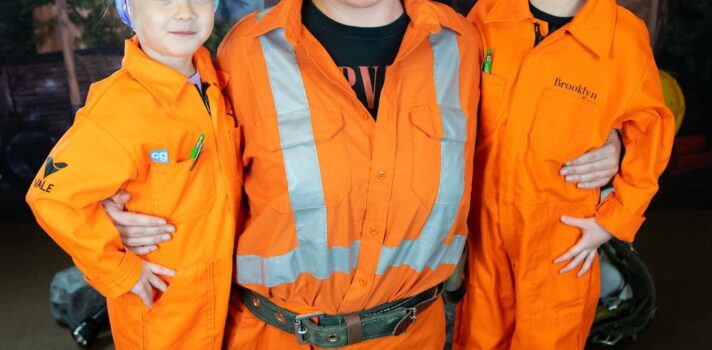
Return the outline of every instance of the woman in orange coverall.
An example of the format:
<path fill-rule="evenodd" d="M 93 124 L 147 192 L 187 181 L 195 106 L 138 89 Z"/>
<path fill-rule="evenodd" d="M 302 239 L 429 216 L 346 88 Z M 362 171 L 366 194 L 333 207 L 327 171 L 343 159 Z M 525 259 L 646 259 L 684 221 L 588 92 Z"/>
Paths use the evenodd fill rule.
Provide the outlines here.
<path fill-rule="evenodd" d="M 222 81 L 212 65 L 210 53 L 200 45 L 211 35 L 216 2 L 204 0 L 162 1 L 142 0 L 120 0 L 118 4 L 126 21 L 132 25 L 138 37 L 126 41 L 123 67 L 110 77 L 92 86 L 85 107 L 78 112 L 75 123 L 53 149 L 26 196 L 39 223 L 72 258 L 92 286 L 106 297 L 114 341 L 118 349 L 217 349 L 221 348 L 231 282 L 236 208 L 241 195 L 233 140 L 230 134 L 235 122 L 221 93 Z M 120 189 L 134 194 L 129 209 L 162 217 L 175 228 L 175 238 L 142 258 L 125 248 L 116 229 L 99 202 Z"/>
<path fill-rule="evenodd" d="M 459 313 L 455 347 L 461 349 L 583 349 L 592 322 L 599 294 L 598 247 L 612 237 L 631 242 L 644 219 L 643 214 L 658 187 L 657 181 L 669 158 L 674 132 L 673 117 L 664 104 L 657 70 L 644 23 L 612 0 L 532 1 L 532 10 L 524 0 L 480 0 L 469 14 L 481 33 L 489 64 L 484 66 L 480 120 L 473 192 L 469 270 L 465 302 Z M 559 169 L 575 155 L 601 144 L 611 129 L 620 129 L 626 152 L 613 182 L 615 192 L 599 203 L 600 191 L 577 188 L 559 178 Z M 555 32 L 548 29 L 555 21 L 533 16 L 537 8 L 556 17 L 574 16 Z M 580 267 L 578 273 L 566 273 Z"/>

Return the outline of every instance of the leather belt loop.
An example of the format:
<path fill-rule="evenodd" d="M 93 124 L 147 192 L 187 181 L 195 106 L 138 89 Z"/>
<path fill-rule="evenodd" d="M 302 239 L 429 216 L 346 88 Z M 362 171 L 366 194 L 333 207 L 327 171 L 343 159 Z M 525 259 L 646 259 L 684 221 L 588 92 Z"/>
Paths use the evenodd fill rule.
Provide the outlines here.
<path fill-rule="evenodd" d="M 347 331 L 348 344 L 350 345 L 358 343 L 363 340 L 362 335 L 362 330 L 361 319 L 359 314 L 353 314 L 345 316 L 345 320 Z"/>

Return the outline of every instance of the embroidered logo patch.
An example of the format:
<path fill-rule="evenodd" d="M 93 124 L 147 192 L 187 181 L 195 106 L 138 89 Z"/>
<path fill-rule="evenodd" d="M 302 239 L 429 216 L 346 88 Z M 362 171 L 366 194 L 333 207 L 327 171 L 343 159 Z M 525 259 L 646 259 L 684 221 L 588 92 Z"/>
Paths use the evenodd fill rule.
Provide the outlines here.
<path fill-rule="evenodd" d="M 164 164 L 169 162 L 168 150 L 166 149 L 162 149 L 160 150 L 154 150 L 150 152 L 150 157 L 152 162 L 157 163 L 162 163 Z"/>

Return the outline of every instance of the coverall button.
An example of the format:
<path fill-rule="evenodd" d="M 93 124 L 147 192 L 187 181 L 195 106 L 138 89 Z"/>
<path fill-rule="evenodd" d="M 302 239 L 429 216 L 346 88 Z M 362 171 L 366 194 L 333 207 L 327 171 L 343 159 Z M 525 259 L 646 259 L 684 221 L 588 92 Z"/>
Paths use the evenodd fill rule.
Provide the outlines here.
<path fill-rule="evenodd" d="M 365 278 L 361 277 L 360 279 L 359 277 L 359 284 L 363 287 L 365 287 L 367 284 L 367 282 Z"/>
<path fill-rule="evenodd" d="M 377 173 L 377 176 L 379 180 L 384 180 L 386 179 L 386 175 L 385 171 L 381 170 Z"/>
<path fill-rule="evenodd" d="M 257 297 L 253 297 L 251 303 L 252 301 L 252 305 L 258 310 L 259 310 L 261 306 L 261 302 Z"/>
<path fill-rule="evenodd" d="M 372 225 L 369 229 L 369 233 L 374 236 L 376 236 L 378 233 L 378 231 L 376 227 Z"/>
<path fill-rule="evenodd" d="M 280 324 L 284 324 L 286 323 L 286 319 L 285 316 L 281 313 L 278 312 L 274 315 L 276 319 Z"/>

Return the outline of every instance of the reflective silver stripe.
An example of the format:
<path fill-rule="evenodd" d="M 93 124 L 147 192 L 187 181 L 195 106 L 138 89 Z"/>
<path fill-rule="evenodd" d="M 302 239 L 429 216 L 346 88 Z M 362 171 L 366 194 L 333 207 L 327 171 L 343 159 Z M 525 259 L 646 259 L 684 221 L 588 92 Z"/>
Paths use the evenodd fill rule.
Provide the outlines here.
<path fill-rule="evenodd" d="M 237 255 L 237 282 L 244 284 L 256 284 L 270 287 L 285 283 L 294 282 L 301 274 L 306 273 L 320 279 L 325 279 L 335 272 L 352 272 L 357 262 L 360 242 L 354 242 L 347 247 L 338 247 L 328 248 L 326 219 L 327 211 L 325 204 L 318 157 L 312 130 L 311 115 L 301 75 L 293 48 L 285 39 L 284 30 L 280 28 L 263 35 L 260 39 L 266 63 L 277 116 L 290 202 L 295 221 L 297 241 L 297 247 L 284 255 L 269 257 L 250 255 Z"/>
<path fill-rule="evenodd" d="M 440 182 L 436 201 L 424 226 L 417 240 L 405 240 L 397 247 L 382 247 L 376 274 L 383 275 L 390 267 L 406 265 L 419 272 L 426 268 L 434 269 L 443 264 L 456 264 L 461 256 L 466 239 L 465 235 L 454 235 L 449 246 L 443 242 L 453 225 L 464 193 L 465 163 L 465 142 L 467 138 L 467 121 L 460 104 L 459 75 L 460 59 L 456 34 L 444 27 L 441 32 L 430 37 L 434 58 L 434 77 L 437 100 L 440 110 L 444 136 L 441 142 Z"/>

